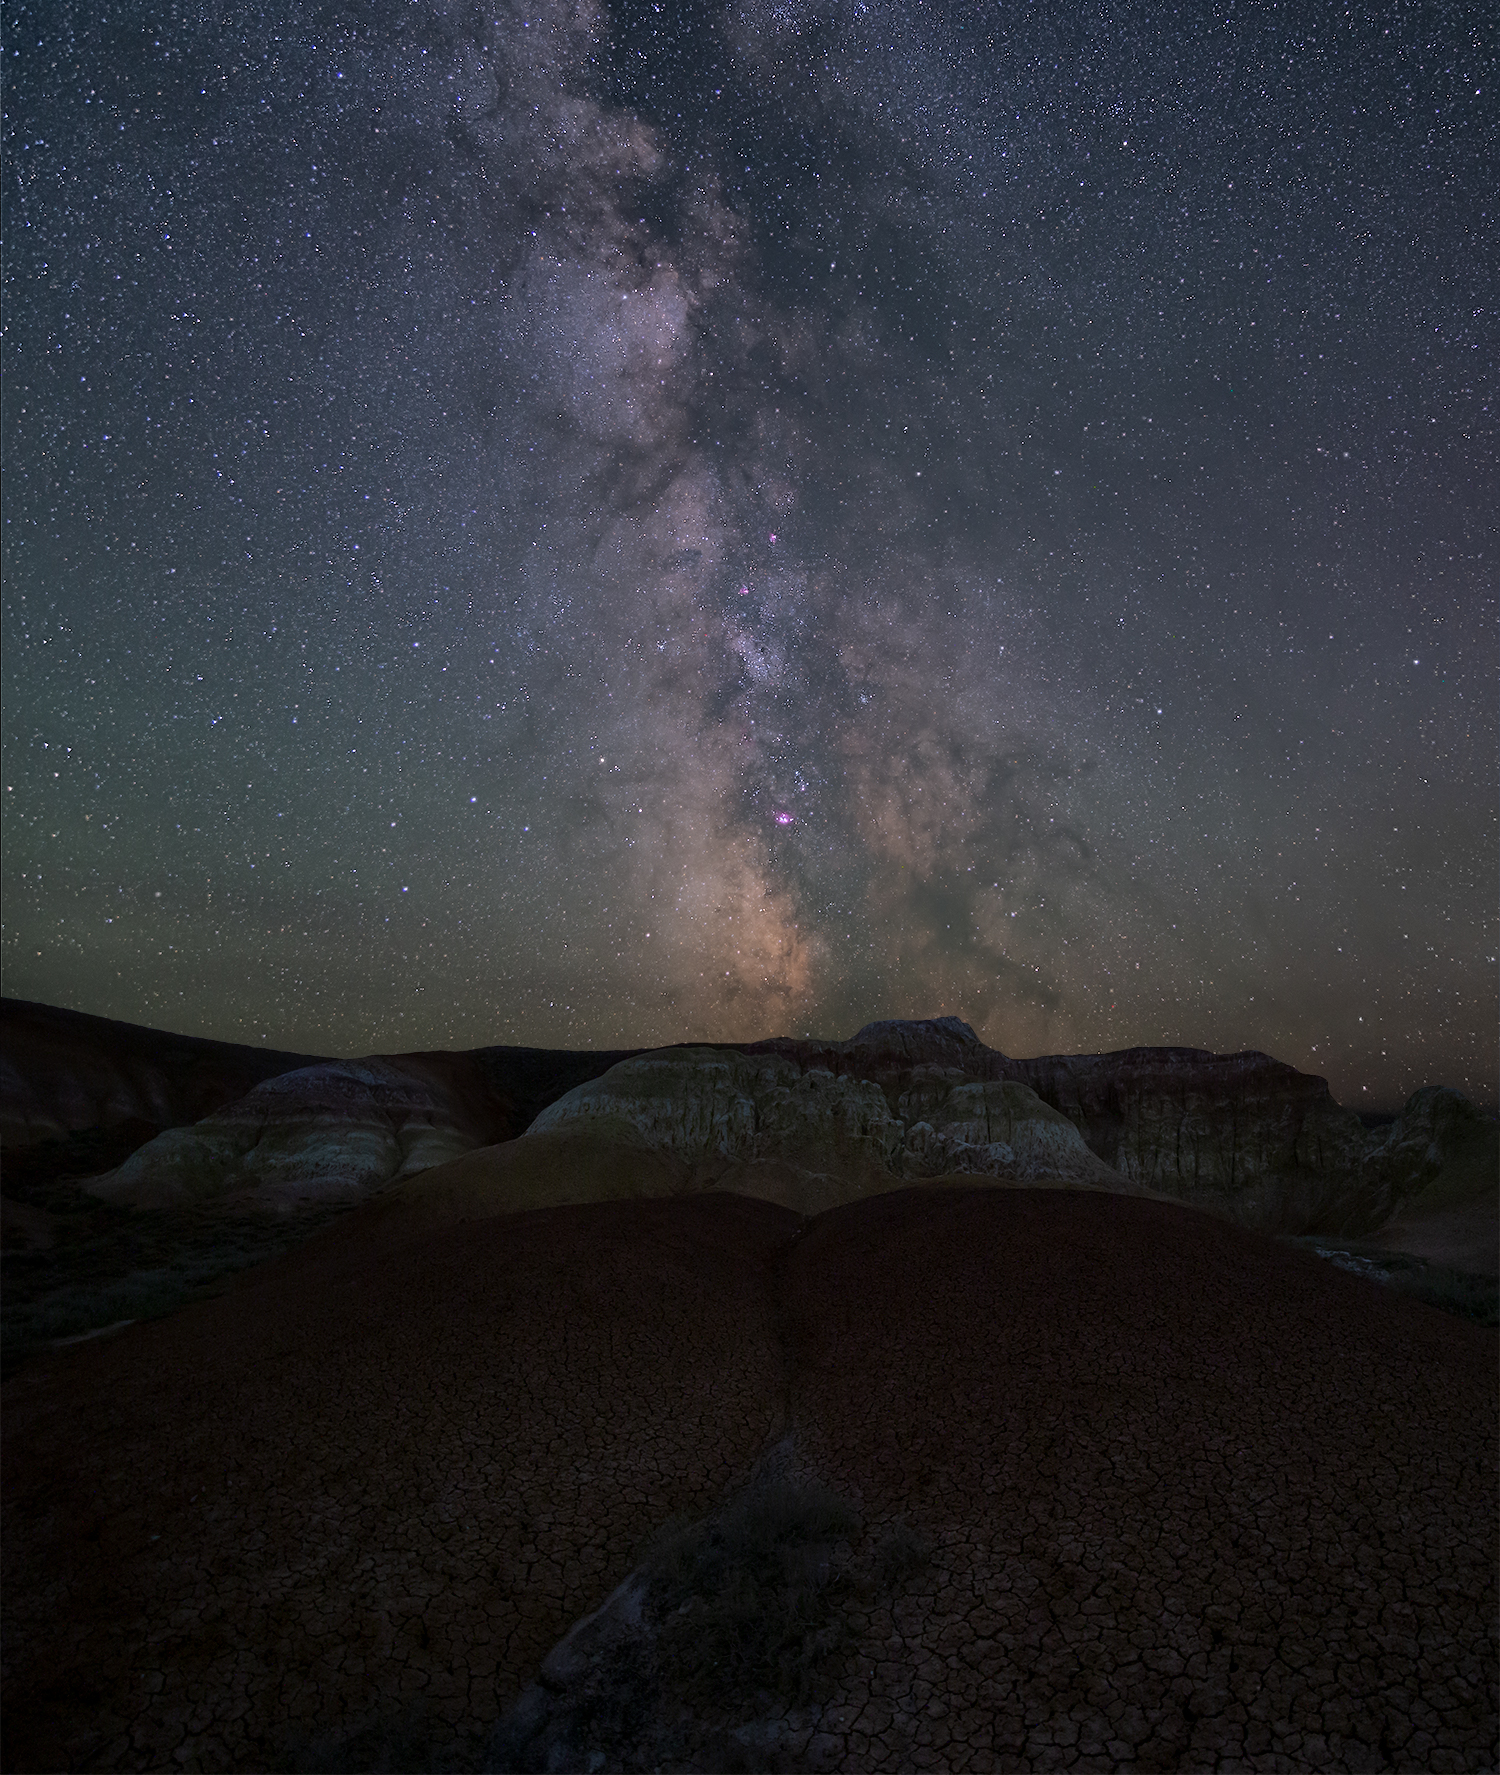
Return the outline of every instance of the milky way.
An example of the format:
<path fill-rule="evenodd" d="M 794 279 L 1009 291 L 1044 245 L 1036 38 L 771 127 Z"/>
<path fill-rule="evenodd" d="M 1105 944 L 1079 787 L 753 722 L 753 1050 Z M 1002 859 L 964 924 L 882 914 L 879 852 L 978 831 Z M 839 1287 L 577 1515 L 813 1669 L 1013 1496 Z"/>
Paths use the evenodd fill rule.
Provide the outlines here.
<path fill-rule="evenodd" d="M 1446 7 L 1300 13 L 822 3 L 475 7 L 373 0 L 354 8 L 6 7 L 5 990 L 187 1032 L 335 1053 L 504 1042 L 586 1046 L 850 1031 L 874 1016 L 958 1014 L 1012 1054 L 1164 1043 L 1267 1050 L 1323 1076 L 1354 1107 L 1388 1107 L 1424 1081 L 1495 1095 L 1495 372 L 1494 63 L 1470 11 Z"/>

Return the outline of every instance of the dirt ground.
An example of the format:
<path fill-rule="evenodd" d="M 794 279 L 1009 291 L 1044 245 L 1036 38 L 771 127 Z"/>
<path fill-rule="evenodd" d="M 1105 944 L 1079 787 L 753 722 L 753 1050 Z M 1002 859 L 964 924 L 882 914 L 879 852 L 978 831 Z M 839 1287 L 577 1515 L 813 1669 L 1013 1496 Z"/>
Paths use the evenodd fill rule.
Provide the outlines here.
<path fill-rule="evenodd" d="M 844 1597 L 842 1647 L 818 1698 L 717 1710 L 717 1743 L 748 1769 L 1480 1769 L 1495 1766 L 1496 1335 L 1279 1243 L 1169 1204 L 1068 1191 L 900 1191 L 814 1218 L 726 1195 L 545 1210 L 398 1239 L 365 1239 L 348 1223 L 245 1275 L 223 1297 L 31 1360 L 4 1388 L 4 1765 L 7 1770 L 485 1767 L 494 1728 L 560 1637 L 620 1584 L 667 1521 L 700 1519 L 734 1494 L 769 1448 L 784 1447 L 859 1519 L 849 1557 L 869 1562 L 897 1528 L 921 1540 L 923 1559 Z M 616 1722 L 600 1721 L 596 1768 L 629 1766 Z"/>

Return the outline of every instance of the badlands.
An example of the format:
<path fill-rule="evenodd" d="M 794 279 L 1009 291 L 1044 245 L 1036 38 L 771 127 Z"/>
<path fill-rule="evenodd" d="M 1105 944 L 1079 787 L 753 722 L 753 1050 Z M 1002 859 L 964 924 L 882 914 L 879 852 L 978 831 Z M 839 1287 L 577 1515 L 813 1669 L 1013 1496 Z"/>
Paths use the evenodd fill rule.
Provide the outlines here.
<path fill-rule="evenodd" d="M 1313 1080 L 1264 1056 L 1161 1050 L 1025 1061 L 996 1054 L 956 1020 L 870 1026 L 846 1043 L 773 1042 L 602 1056 L 511 1049 L 342 1061 L 224 1049 L 12 1002 L 5 1005 L 6 1295 L 20 1298 L 4 1393 L 4 1768 L 13 1769 L 1477 1770 L 1496 1766 L 1496 1330 L 1431 1301 L 1481 1299 L 1496 1266 L 1495 1125 L 1451 1091 L 1418 1092 L 1397 1120 L 1368 1129 Z M 142 1289 L 152 1263 L 158 1316 L 118 1310 Z"/>

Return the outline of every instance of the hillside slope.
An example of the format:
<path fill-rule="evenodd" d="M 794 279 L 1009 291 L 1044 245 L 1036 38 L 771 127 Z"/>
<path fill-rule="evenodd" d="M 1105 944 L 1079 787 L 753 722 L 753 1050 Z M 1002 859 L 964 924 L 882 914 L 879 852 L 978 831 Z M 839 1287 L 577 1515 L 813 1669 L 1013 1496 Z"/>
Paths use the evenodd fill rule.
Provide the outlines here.
<path fill-rule="evenodd" d="M 649 1660 L 574 1674 L 522 1750 L 526 1766 L 630 1768 L 637 1749 L 680 1749 L 684 1766 L 900 1770 L 967 1752 L 1033 1768 L 1083 1754 L 1152 1768 L 1242 1766 L 1473 1769 L 1492 1753 L 1495 1337 L 1233 1225 L 1161 1201 L 1073 1191 L 911 1188 L 802 1220 L 783 1208 L 724 1194 L 543 1209 L 392 1240 L 357 1213 L 212 1302 L 38 1359 L 4 1389 L 5 1767 L 481 1767 L 497 1720 L 532 1684 L 548 1648 L 623 1582 L 669 1519 L 702 1520 L 776 1454 L 852 1509 L 859 1526 L 800 1582 L 831 1585 L 827 1692 L 699 1695 L 683 1720 Z"/>

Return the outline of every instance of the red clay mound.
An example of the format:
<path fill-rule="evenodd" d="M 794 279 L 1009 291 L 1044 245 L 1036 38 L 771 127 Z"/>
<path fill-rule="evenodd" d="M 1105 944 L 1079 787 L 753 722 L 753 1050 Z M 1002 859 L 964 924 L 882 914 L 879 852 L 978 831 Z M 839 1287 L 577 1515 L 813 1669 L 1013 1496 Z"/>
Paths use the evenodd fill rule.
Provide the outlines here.
<path fill-rule="evenodd" d="M 835 1761 L 861 1767 L 913 1767 L 928 1748 L 944 1767 L 964 1745 L 988 1751 L 992 1767 L 1256 1768 L 1473 1769 L 1494 1765 L 1495 1444 L 1496 1338 L 1202 1214 L 1112 1195 L 954 1193 L 943 1198 L 885 1197 L 822 1216 L 788 1261 L 789 1330 L 798 1356 L 794 1411 L 809 1459 L 835 1489 L 859 1496 L 867 1517 L 903 1510 L 938 1541 L 937 1569 L 898 1607 L 870 1616 L 869 1675 L 847 1685 Z"/>
<path fill-rule="evenodd" d="M 429 1767 L 466 1756 L 564 1631 L 626 1576 L 646 1539 L 673 1513 L 709 1511 L 777 1441 L 859 1510 L 873 1545 L 902 1514 L 931 1551 L 927 1563 L 851 1607 L 853 1645 L 830 1701 L 771 1717 L 769 1768 L 1477 1769 L 1493 1762 L 1495 1336 L 1207 1216 L 1153 1201 L 1089 1193 L 926 1189 L 876 1197 L 804 1222 L 776 1206 L 723 1195 L 565 1207 L 436 1230 L 403 1247 L 345 1239 L 291 1253 L 216 1302 L 39 1360 L 5 1389 L 5 1768 Z"/>
<path fill-rule="evenodd" d="M 364 1722 L 416 1704 L 449 1727 L 496 1712 L 568 1626 L 619 1579 L 642 1536 L 670 1512 L 706 1510 L 780 1422 L 784 1383 L 764 1263 L 796 1233 L 795 1217 L 773 1207 L 729 1197 L 560 1209 L 450 1229 L 401 1253 L 329 1247 L 318 1265 L 299 1251 L 226 1297 L 35 1363 L 4 1389 L 5 1769 L 159 1768 L 188 1746 L 191 1766 L 264 1770 L 313 1767 L 298 1750 L 333 1725 Z"/>

